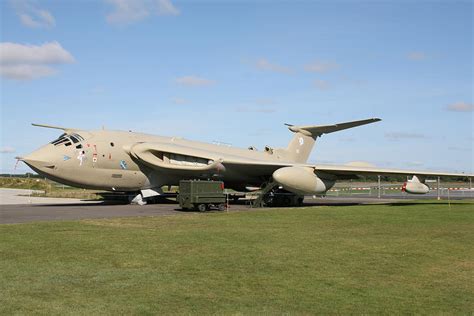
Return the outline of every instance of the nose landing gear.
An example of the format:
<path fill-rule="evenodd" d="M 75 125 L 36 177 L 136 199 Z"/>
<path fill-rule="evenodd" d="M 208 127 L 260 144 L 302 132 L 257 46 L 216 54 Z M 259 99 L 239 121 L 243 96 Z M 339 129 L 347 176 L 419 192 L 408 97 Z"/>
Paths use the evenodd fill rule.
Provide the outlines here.
<path fill-rule="evenodd" d="M 129 199 L 130 204 L 137 205 L 146 205 L 147 203 L 147 202 L 143 197 L 141 193 L 139 193 L 135 196 L 130 196 Z"/>

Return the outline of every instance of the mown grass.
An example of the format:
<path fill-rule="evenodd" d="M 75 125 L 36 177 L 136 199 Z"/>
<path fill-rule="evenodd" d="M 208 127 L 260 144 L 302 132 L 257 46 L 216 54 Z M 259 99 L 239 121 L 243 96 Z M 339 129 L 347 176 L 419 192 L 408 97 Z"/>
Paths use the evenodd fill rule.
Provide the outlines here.
<path fill-rule="evenodd" d="M 96 191 L 81 189 L 67 188 L 69 189 L 56 189 L 51 191 L 47 191 L 43 193 L 33 193 L 32 196 L 39 197 L 64 198 L 78 199 L 85 200 L 99 200 L 103 198 L 95 192 Z"/>
<path fill-rule="evenodd" d="M 421 313 L 425 314 L 442 313 L 466 314 L 474 312 L 474 204 L 464 203 L 451 204 L 424 203 L 418 204 L 324 207 L 201 214 L 186 214 L 164 217 L 148 217 L 7 225 L 0 226 L 0 314 L 27 313 L 52 314 L 248 314 Z"/>
<path fill-rule="evenodd" d="M 47 191 L 52 190 L 53 187 L 51 182 L 48 182 L 47 180 L 36 178 L 14 177 L 0 177 L 0 188 L 6 188 L 23 189 L 36 190 Z"/>

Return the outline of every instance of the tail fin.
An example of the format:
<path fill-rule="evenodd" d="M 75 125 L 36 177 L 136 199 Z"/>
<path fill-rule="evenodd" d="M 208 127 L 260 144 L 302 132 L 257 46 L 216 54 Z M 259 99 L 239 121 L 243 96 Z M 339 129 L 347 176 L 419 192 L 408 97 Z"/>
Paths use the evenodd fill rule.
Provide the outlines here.
<path fill-rule="evenodd" d="M 289 130 L 296 133 L 285 151 L 289 160 L 300 163 L 306 162 L 311 152 L 317 138 L 325 134 L 334 132 L 380 121 L 382 119 L 376 118 L 369 119 L 349 122 L 348 122 L 331 125 L 313 126 L 300 126 L 288 125 Z"/>

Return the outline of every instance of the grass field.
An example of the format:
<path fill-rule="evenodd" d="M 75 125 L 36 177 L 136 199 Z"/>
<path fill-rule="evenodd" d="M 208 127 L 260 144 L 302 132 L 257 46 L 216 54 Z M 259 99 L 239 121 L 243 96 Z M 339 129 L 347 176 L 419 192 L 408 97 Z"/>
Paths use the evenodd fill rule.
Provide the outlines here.
<path fill-rule="evenodd" d="M 28 313 L 51 314 L 251 314 L 420 313 L 427 314 L 438 313 L 465 314 L 474 313 L 474 204 L 459 202 L 451 205 L 430 202 L 413 204 L 273 209 L 244 212 L 189 214 L 170 216 L 5 225 L 0 225 L 0 314 Z"/>

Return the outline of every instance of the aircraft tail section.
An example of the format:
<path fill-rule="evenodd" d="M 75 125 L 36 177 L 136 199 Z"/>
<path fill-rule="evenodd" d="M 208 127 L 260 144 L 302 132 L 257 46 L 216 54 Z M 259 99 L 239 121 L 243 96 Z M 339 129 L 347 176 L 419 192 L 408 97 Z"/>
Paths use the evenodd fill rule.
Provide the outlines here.
<path fill-rule="evenodd" d="M 316 141 L 316 137 L 312 137 L 311 135 L 307 135 L 301 132 L 296 132 L 292 139 L 288 145 L 285 151 L 287 155 L 289 160 L 295 162 L 302 163 L 306 162 L 311 152 Z"/>
<path fill-rule="evenodd" d="M 380 121 L 382 119 L 376 118 L 372 118 L 370 119 L 347 122 L 331 125 L 298 126 L 288 125 L 289 130 L 295 133 L 293 138 L 288 145 L 285 151 L 289 160 L 299 163 L 303 163 L 306 162 L 315 144 L 317 138 L 325 134 L 355 127 Z"/>

